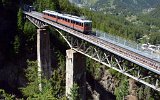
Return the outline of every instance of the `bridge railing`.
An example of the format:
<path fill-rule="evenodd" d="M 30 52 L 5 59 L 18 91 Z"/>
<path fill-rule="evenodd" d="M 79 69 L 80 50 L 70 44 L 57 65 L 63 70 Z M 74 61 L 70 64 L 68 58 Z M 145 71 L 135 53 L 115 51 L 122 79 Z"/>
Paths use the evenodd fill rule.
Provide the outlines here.
<path fill-rule="evenodd" d="M 146 50 L 142 49 L 142 44 L 139 43 L 139 44 L 133 41 L 123 39 L 122 37 L 112 35 L 108 33 L 107 33 L 97 30 L 94 29 L 93 32 L 94 30 L 95 34 L 97 37 L 110 42 L 115 44 L 126 49 L 128 49 L 139 54 L 146 56 L 152 59 L 153 58 L 155 58 L 159 60 L 160 62 L 160 54 L 154 52 L 150 50 Z"/>

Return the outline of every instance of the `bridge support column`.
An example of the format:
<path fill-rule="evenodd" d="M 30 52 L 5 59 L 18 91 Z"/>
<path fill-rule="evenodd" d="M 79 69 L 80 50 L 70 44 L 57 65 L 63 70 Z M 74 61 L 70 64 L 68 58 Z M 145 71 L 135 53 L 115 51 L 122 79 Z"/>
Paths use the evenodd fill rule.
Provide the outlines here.
<path fill-rule="evenodd" d="M 85 56 L 81 55 L 83 54 L 78 53 L 75 51 L 71 49 L 69 50 L 67 50 L 66 53 L 66 95 L 67 97 L 70 93 L 72 86 L 73 88 L 73 83 L 74 83 L 78 84 L 79 88 L 79 91 L 80 97 L 82 100 L 86 100 L 86 69 L 85 64 L 86 66 Z"/>
<path fill-rule="evenodd" d="M 51 64 L 50 49 L 50 42 L 49 35 L 47 31 L 47 26 L 43 27 L 45 28 L 37 29 L 37 52 L 38 68 L 38 72 L 39 80 L 41 83 L 41 78 L 43 77 L 47 79 L 49 79 L 51 76 Z M 39 87 L 40 92 L 42 89 L 42 85 L 40 82 Z"/>

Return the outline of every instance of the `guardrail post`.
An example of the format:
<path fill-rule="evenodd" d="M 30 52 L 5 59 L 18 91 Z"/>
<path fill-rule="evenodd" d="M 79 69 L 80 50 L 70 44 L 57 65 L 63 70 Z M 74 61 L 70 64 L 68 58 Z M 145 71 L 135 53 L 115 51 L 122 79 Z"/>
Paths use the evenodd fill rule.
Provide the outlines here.
<path fill-rule="evenodd" d="M 51 69 L 51 64 L 50 49 L 50 42 L 49 35 L 47 31 L 47 26 L 42 27 L 44 28 L 37 29 L 37 52 L 38 68 L 38 75 L 40 83 L 39 85 L 39 89 L 41 92 L 42 88 L 41 79 L 43 77 L 47 79 L 49 79 L 51 76 L 51 72 L 52 74 Z"/>
<path fill-rule="evenodd" d="M 86 63 L 85 58 L 85 56 L 81 55 L 83 54 L 78 53 L 75 51 L 71 49 L 69 50 L 67 50 L 66 53 L 66 96 L 69 97 L 71 91 L 71 87 L 72 88 L 74 83 L 78 84 L 79 88 L 79 92 L 80 96 L 79 100 L 86 100 L 86 69 L 85 64 L 86 66 L 85 61 Z"/>

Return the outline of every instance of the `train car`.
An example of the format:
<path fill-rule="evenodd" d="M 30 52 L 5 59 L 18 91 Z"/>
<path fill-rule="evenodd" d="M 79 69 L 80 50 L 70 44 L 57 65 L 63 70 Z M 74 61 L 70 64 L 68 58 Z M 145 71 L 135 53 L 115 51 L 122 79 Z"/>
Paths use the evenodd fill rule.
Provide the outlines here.
<path fill-rule="evenodd" d="M 86 33 L 84 34 L 91 33 L 92 29 L 92 21 L 84 19 L 80 17 L 67 14 L 63 14 L 53 11 L 49 10 L 45 10 L 44 12 L 43 10 L 43 18 L 47 19 L 48 20 L 54 21 L 55 22 L 66 26 L 81 32 Z"/>

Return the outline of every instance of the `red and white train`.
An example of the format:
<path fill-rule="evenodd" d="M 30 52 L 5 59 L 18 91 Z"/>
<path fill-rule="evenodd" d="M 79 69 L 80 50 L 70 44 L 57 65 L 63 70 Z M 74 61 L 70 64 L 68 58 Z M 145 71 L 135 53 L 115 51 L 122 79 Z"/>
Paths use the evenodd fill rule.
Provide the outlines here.
<path fill-rule="evenodd" d="M 92 32 L 92 21 L 88 20 L 86 20 L 80 17 L 74 16 L 67 14 L 63 14 L 53 11 L 49 10 L 45 10 L 44 12 L 43 10 L 43 18 L 45 18 L 46 19 L 60 24 L 71 28 L 73 29 L 84 33 L 87 34 Z M 141 55 L 135 53 L 124 49 L 115 45 L 110 45 L 110 49 L 111 47 L 114 51 L 115 50 L 121 54 L 122 54 L 128 57 L 137 62 L 139 62 L 144 65 L 154 69 L 158 71 L 158 75 L 159 74 L 160 68 L 160 63 L 156 61 L 154 61 Z"/>
<path fill-rule="evenodd" d="M 45 10 L 44 12 L 43 10 L 43 18 L 47 19 L 48 20 L 54 21 L 55 22 L 66 26 L 81 32 L 86 33 L 90 33 L 92 30 L 92 21 L 83 19 L 83 18 L 77 16 L 73 16 L 68 14 L 63 14 L 53 11 L 49 10 Z"/>

